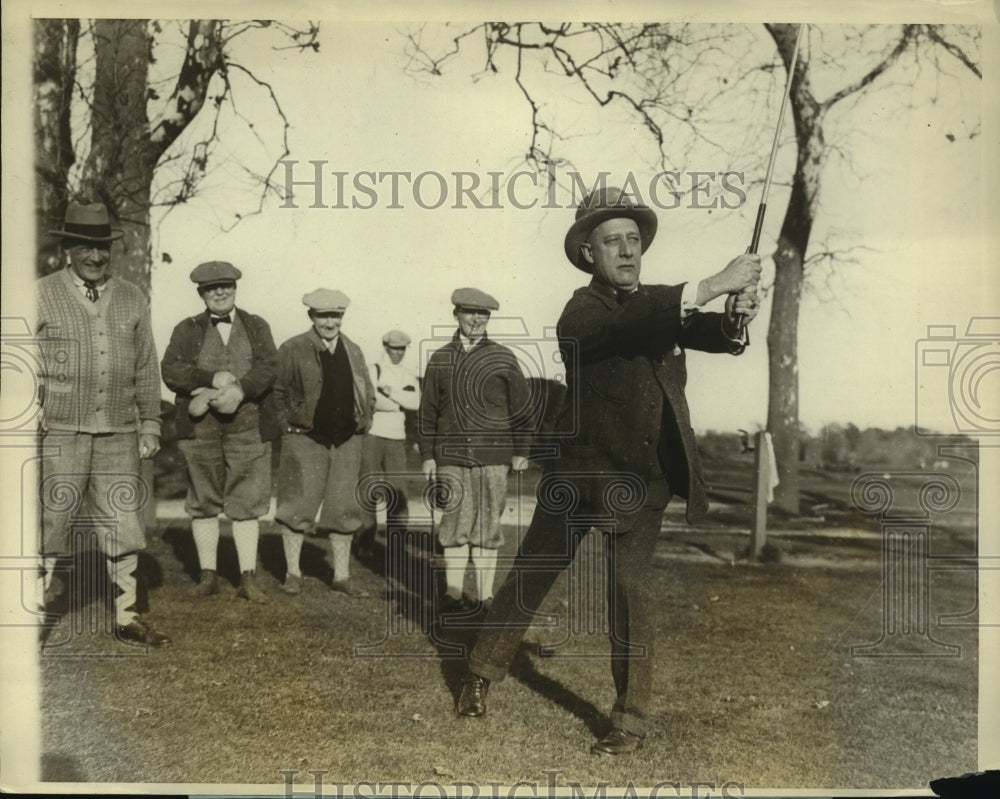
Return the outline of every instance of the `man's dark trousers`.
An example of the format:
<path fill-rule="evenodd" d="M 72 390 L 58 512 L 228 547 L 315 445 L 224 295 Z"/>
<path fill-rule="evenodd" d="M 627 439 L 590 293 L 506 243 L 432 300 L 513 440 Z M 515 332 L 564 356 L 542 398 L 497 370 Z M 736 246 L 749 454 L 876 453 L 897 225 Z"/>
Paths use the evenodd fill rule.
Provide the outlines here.
<path fill-rule="evenodd" d="M 672 493 L 658 469 L 647 490 L 644 506 L 632 516 L 628 531 L 601 531 L 607 580 L 612 672 L 617 694 L 611 717 L 612 725 L 640 736 L 646 735 L 653 676 L 653 643 L 658 624 L 656 584 L 651 569 L 664 511 Z M 571 564 L 578 545 L 593 525 L 576 523 L 571 512 L 554 513 L 537 506 L 510 573 L 495 598 L 494 603 L 469 658 L 469 671 L 493 681 L 503 680 L 537 611 L 559 574 Z"/>

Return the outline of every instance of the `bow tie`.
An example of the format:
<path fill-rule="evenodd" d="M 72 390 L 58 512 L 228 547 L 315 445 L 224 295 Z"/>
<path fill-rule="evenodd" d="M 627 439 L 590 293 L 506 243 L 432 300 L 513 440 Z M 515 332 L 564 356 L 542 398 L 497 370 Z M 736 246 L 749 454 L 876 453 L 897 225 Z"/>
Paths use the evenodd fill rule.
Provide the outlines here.
<path fill-rule="evenodd" d="M 83 284 L 86 290 L 86 296 L 89 301 L 96 302 L 99 298 L 99 293 L 97 289 L 97 285 L 95 281 L 85 280 Z"/>
<path fill-rule="evenodd" d="M 222 316 L 211 316 L 211 323 L 216 326 L 221 323 L 230 324 L 232 323 L 231 315 L 227 314 Z"/>

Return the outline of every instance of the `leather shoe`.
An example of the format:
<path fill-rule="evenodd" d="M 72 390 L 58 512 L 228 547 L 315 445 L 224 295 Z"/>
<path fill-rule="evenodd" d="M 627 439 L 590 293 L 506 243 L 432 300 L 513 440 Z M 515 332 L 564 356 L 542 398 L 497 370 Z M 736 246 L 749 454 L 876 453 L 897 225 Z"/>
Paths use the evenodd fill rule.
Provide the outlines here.
<path fill-rule="evenodd" d="M 301 576 L 288 574 L 280 589 L 283 593 L 290 595 L 297 595 L 301 593 L 302 589 L 302 580 Z"/>
<path fill-rule="evenodd" d="M 129 641 L 156 647 L 172 644 L 172 639 L 167 635 L 155 630 L 147 623 L 137 618 L 125 625 L 117 625 L 116 634 L 120 640 Z"/>
<path fill-rule="evenodd" d="M 368 592 L 355 585 L 348 580 L 336 581 L 331 583 L 331 589 L 336 592 L 342 593 L 351 598 L 366 598 L 370 596 Z"/>
<path fill-rule="evenodd" d="M 641 747 L 644 739 L 643 737 L 615 727 L 592 746 L 591 753 L 601 755 L 614 755 L 631 754 Z"/>
<path fill-rule="evenodd" d="M 250 601 L 263 604 L 268 602 L 268 598 L 264 591 L 257 585 L 254 572 L 250 571 L 244 571 L 241 576 L 241 583 L 236 596 Z"/>
<path fill-rule="evenodd" d="M 465 717 L 483 717 L 486 713 L 486 700 L 488 692 L 489 680 L 473 673 L 469 673 L 463 680 L 457 707 L 457 715 Z"/>
<path fill-rule="evenodd" d="M 200 597 L 207 597 L 218 592 L 217 577 L 215 570 L 203 569 L 201 572 L 199 582 L 195 589 L 194 593 Z"/>

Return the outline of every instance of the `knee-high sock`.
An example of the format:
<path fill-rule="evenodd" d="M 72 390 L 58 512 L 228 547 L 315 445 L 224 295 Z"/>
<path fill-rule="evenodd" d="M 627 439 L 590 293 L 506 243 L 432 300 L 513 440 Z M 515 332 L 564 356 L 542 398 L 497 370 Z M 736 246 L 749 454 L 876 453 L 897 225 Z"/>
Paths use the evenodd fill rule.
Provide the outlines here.
<path fill-rule="evenodd" d="M 334 572 L 334 581 L 338 582 L 348 580 L 350 575 L 349 570 L 350 555 L 353 538 L 353 534 L 343 534 L 331 532 L 329 536 L 331 558 Z"/>
<path fill-rule="evenodd" d="M 44 556 L 42 559 L 42 568 L 43 590 L 47 590 L 51 587 L 58 558 L 57 556 Z"/>
<path fill-rule="evenodd" d="M 217 567 L 217 553 L 220 534 L 218 517 L 210 517 L 206 518 L 192 518 L 192 531 L 198 555 L 200 569 L 216 571 Z"/>
<path fill-rule="evenodd" d="M 469 558 L 469 544 L 443 548 L 443 553 L 445 565 L 446 594 L 455 599 L 461 599 L 463 593 L 465 573 Z"/>
<path fill-rule="evenodd" d="M 238 557 L 240 572 L 255 571 L 256 567 L 259 532 L 259 521 L 255 519 L 247 520 L 233 521 L 233 535 Z"/>
<path fill-rule="evenodd" d="M 292 576 L 301 577 L 300 564 L 300 557 L 304 535 L 299 532 L 284 530 L 282 536 L 283 546 L 286 562 L 286 568 L 287 574 Z"/>
<path fill-rule="evenodd" d="M 477 585 L 477 593 L 479 601 L 484 601 L 493 597 L 494 586 L 498 553 L 497 549 L 490 549 L 478 547 L 471 547 L 471 558 L 475 570 Z"/>
<path fill-rule="evenodd" d="M 108 557 L 106 561 L 109 578 L 118 592 L 115 598 L 115 606 L 116 624 L 125 625 L 134 620 L 137 614 L 136 610 L 137 596 L 137 581 L 135 573 L 138 565 L 137 553 L 132 552 L 113 559 Z"/>

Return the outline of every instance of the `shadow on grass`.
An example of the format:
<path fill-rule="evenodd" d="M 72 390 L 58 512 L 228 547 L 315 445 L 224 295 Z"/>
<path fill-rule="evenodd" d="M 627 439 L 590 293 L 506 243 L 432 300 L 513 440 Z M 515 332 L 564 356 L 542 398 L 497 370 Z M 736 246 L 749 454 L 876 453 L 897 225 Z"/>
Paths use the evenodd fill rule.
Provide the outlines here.
<path fill-rule="evenodd" d="M 535 646 L 522 642 L 515 656 L 509 672 L 511 676 L 543 697 L 555 703 L 565 710 L 581 719 L 590 731 L 597 737 L 604 735 L 610 727 L 610 719 L 592 703 L 572 691 L 561 682 L 539 672 L 535 666 L 531 653 Z"/>

